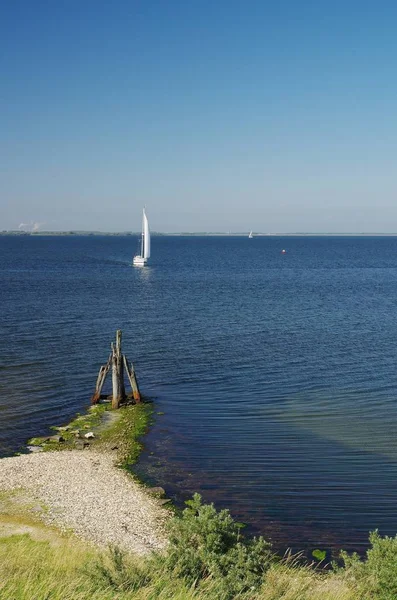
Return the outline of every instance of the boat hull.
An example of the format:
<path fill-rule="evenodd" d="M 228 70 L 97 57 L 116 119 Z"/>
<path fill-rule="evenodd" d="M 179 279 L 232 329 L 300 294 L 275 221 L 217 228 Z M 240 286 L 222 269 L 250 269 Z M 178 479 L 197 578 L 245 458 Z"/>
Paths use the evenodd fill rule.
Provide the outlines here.
<path fill-rule="evenodd" d="M 147 259 L 141 256 L 134 256 L 133 261 L 133 265 L 136 266 L 145 266 L 147 263 Z"/>

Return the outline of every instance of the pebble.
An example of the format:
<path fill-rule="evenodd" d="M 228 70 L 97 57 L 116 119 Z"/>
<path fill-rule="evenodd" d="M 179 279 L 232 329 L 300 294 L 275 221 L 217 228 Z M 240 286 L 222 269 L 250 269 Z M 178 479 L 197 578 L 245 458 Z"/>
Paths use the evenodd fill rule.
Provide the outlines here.
<path fill-rule="evenodd" d="M 0 491 L 9 491 L 22 488 L 35 500 L 44 504 L 48 510 L 42 513 L 43 520 L 49 524 L 58 526 L 63 530 L 72 530 L 79 536 L 100 546 L 116 545 L 121 548 L 141 555 L 164 548 L 167 542 L 163 527 L 170 513 L 161 507 L 159 501 L 150 496 L 127 472 L 114 465 L 114 455 L 90 450 L 83 453 L 78 450 L 29 454 L 0 459 Z"/>

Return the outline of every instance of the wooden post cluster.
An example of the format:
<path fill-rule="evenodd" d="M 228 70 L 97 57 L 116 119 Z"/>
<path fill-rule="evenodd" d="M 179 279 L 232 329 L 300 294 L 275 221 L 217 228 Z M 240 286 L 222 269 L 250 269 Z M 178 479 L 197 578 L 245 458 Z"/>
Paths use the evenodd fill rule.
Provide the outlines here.
<path fill-rule="evenodd" d="M 97 379 L 95 391 L 91 399 L 92 404 L 98 403 L 101 398 L 102 389 L 107 375 L 112 366 L 112 408 L 117 409 L 121 403 L 125 402 L 128 398 L 125 391 L 124 378 L 124 370 L 126 371 L 132 390 L 132 396 L 136 403 L 141 402 L 141 397 L 137 380 L 134 369 L 133 364 L 128 362 L 127 357 L 121 353 L 121 342 L 122 334 L 121 330 L 117 330 L 115 343 L 111 342 L 111 347 L 112 351 L 106 364 L 100 367 L 99 373 Z"/>

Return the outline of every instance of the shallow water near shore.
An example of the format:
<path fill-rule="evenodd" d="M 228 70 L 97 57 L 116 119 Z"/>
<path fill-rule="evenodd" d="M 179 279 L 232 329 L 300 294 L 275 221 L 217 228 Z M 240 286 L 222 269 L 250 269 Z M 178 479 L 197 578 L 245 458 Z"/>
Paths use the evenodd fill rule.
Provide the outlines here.
<path fill-rule="evenodd" d="M 165 487 L 168 494 L 180 504 L 196 490 L 219 507 L 228 507 L 237 519 L 249 523 L 249 529 L 272 538 L 277 548 L 340 548 L 364 550 L 369 529 L 379 528 L 381 534 L 397 534 L 397 400 L 397 237 L 328 238 L 324 237 L 154 237 L 151 266 L 143 269 L 131 268 L 131 258 L 138 242 L 133 236 L 119 237 L 0 237 L 2 314 L 0 344 L 0 455 L 6 456 L 20 450 L 30 437 L 48 434 L 50 425 L 62 425 L 88 406 L 100 365 L 106 362 L 116 328 L 123 329 L 123 350 L 135 365 L 142 391 L 154 400 L 155 422 L 145 439 L 145 449 L 136 468 L 140 476 Z"/>

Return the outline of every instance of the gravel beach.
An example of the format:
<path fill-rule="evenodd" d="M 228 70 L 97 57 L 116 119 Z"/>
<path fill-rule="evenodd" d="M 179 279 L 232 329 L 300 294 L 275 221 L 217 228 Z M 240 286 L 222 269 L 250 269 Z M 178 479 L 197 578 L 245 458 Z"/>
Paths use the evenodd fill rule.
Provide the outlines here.
<path fill-rule="evenodd" d="M 154 550 L 158 550 L 165 546 L 164 524 L 170 514 L 166 510 L 124 471 L 114 465 L 114 457 L 108 454 L 91 450 L 86 451 L 73 450 L 68 451 L 36 453 L 0 459 L 0 491 L 9 491 L 22 488 L 28 498 L 44 505 L 46 509 L 41 514 L 41 518 L 48 524 L 55 525 L 63 530 L 71 530 L 79 536 L 98 545 L 105 546 L 112 544 L 138 554 L 146 554 Z"/>

